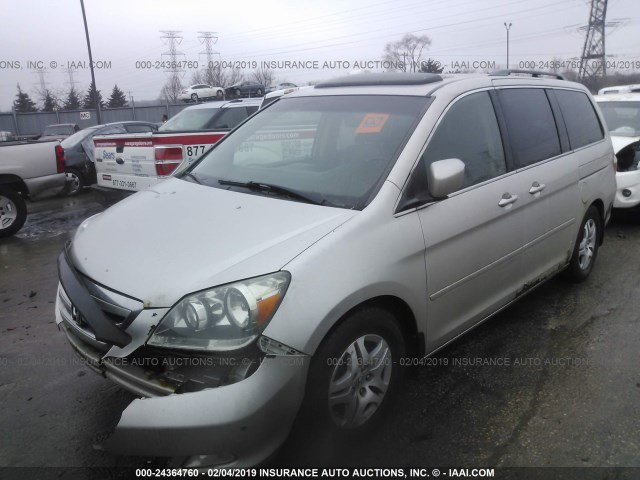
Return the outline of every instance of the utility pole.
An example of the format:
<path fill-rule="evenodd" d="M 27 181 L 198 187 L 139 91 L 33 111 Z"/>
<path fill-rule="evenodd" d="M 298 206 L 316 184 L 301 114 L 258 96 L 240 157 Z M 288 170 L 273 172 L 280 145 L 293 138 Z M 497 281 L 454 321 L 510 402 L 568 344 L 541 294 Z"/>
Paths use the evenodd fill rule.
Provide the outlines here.
<path fill-rule="evenodd" d="M 505 21 L 504 24 L 506 31 L 507 35 L 506 52 L 506 68 L 509 69 L 509 35 L 512 24 L 511 22 L 507 24 Z"/>
<path fill-rule="evenodd" d="M 97 123 L 101 125 L 101 113 L 99 101 L 98 92 L 96 85 L 95 78 L 91 49 L 89 35 L 85 11 L 84 4 L 83 0 L 80 0 L 83 18 L 85 31 L 88 50 L 91 76 L 92 80 L 92 85 L 94 97 L 94 103 L 96 106 L 96 111 Z"/>
<path fill-rule="evenodd" d="M 135 105 L 131 90 L 130 92 L 129 90 L 128 92 L 132 109 L 132 120 L 136 120 L 135 111 Z"/>

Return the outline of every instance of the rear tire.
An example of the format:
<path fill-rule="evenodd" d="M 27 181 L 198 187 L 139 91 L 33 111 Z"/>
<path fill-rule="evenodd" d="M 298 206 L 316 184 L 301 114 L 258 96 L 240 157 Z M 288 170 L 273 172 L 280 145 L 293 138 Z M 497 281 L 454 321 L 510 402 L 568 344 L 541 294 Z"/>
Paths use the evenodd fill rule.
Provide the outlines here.
<path fill-rule="evenodd" d="M 218 99 L 222 99 L 223 97 L 223 92 L 222 90 L 218 90 L 216 95 Z"/>
<path fill-rule="evenodd" d="M 314 427 L 338 437 L 353 437 L 364 433 L 380 422 L 398 390 L 403 374 L 399 361 L 405 354 L 405 340 L 396 319 L 389 311 L 376 307 L 367 307 L 355 312 L 326 337 L 312 358 L 302 410 L 302 421 L 312 423 Z"/>
<path fill-rule="evenodd" d="M 12 235 L 19 231 L 25 223 L 27 215 L 27 211 L 26 204 L 22 196 L 14 190 L 6 188 L 0 188 L 0 237 L 7 237 Z"/>
<path fill-rule="evenodd" d="M 192 102 L 197 103 L 198 103 L 198 95 L 195 93 L 194 92 L 191 96 L 191 98 Z"/>
<path fill-rule="evenodd" d="M 84 178 L 80 172 L 74 169 L 68 169 L 64 171 L 69 181 L 68 185 L 67 194 L 69 196 L 77 195 L 84 187 L 86 182 L 85 182 Z"/>
<path fill-rule="evenodd" d="M 592 270 L 597 256 L 599 244 L 602 234 L 602 223 L 599 211 L 593 204 L 587 211 L 582 221 L 572 256 L 568 267 L 564 273 L 567 279 L 576 283 L 584 280 L 588 277 Z"/>

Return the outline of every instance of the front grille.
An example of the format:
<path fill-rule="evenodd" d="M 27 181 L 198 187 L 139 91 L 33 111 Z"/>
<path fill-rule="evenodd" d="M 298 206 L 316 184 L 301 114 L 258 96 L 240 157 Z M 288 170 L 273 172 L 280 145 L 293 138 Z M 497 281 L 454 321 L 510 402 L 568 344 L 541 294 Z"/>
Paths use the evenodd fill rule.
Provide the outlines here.
<path fill-rule="evenodd" d="M 103 312 L 114 324 L 122 329 L 126 329 L 132 322 L 138 314 L 143 308 L 143 303 L 139 301 L 113 291 L 94 282 L 87 277 L 81 276 L 81 280 L 89 293 L 99 306 Z"/>
<path fill-rule="evenodd" d="M 82 315 L 72 304 L 62 285 L 59 285 L 58 291 L 58 295 L 60 302 L 60 308 L 59 312 L 68 328 L 74 331 L 78 337 L 82 338 L 83 340 L 94 348 L 104 352 L 111 346 L 96 339 L 95 333 Z"/>

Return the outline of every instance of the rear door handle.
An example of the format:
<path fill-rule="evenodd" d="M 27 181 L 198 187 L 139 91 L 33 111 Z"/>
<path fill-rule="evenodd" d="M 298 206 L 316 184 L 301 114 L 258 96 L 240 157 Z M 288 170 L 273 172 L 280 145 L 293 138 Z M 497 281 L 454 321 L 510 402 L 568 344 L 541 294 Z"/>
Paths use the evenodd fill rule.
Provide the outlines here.
<path fill-rule="evenodd" d="M 508 193 L 504 193 L 506 194 L 503 194 L 502 199 L 500 200 L 498 205 L 501 207 L 507 207 L 507 206 L 512 204 L 518 200 L 518 195 L 512 195 Z"/>
<path fill-rule="evenodd" d="M 535 194 L 540 192 L 546 188 L 546 185 L 544 184 L 540 184 L 539 182 L 535 181 L 532 185 L 529 191 L 530 194 Z"/>

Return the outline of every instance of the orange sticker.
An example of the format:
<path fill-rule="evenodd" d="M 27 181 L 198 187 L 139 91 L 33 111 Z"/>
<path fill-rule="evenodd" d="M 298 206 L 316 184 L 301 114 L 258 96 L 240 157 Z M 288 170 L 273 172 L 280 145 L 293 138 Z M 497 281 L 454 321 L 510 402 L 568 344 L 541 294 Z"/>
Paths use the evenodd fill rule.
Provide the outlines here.
<path fill-rule="evenodd" d="M 379 113 L 366 113 L 360 124 L 356 129 L 356 133 L 379 133 L 383 128 L 385 124 L 389 117 L 389 114 Z"/>

